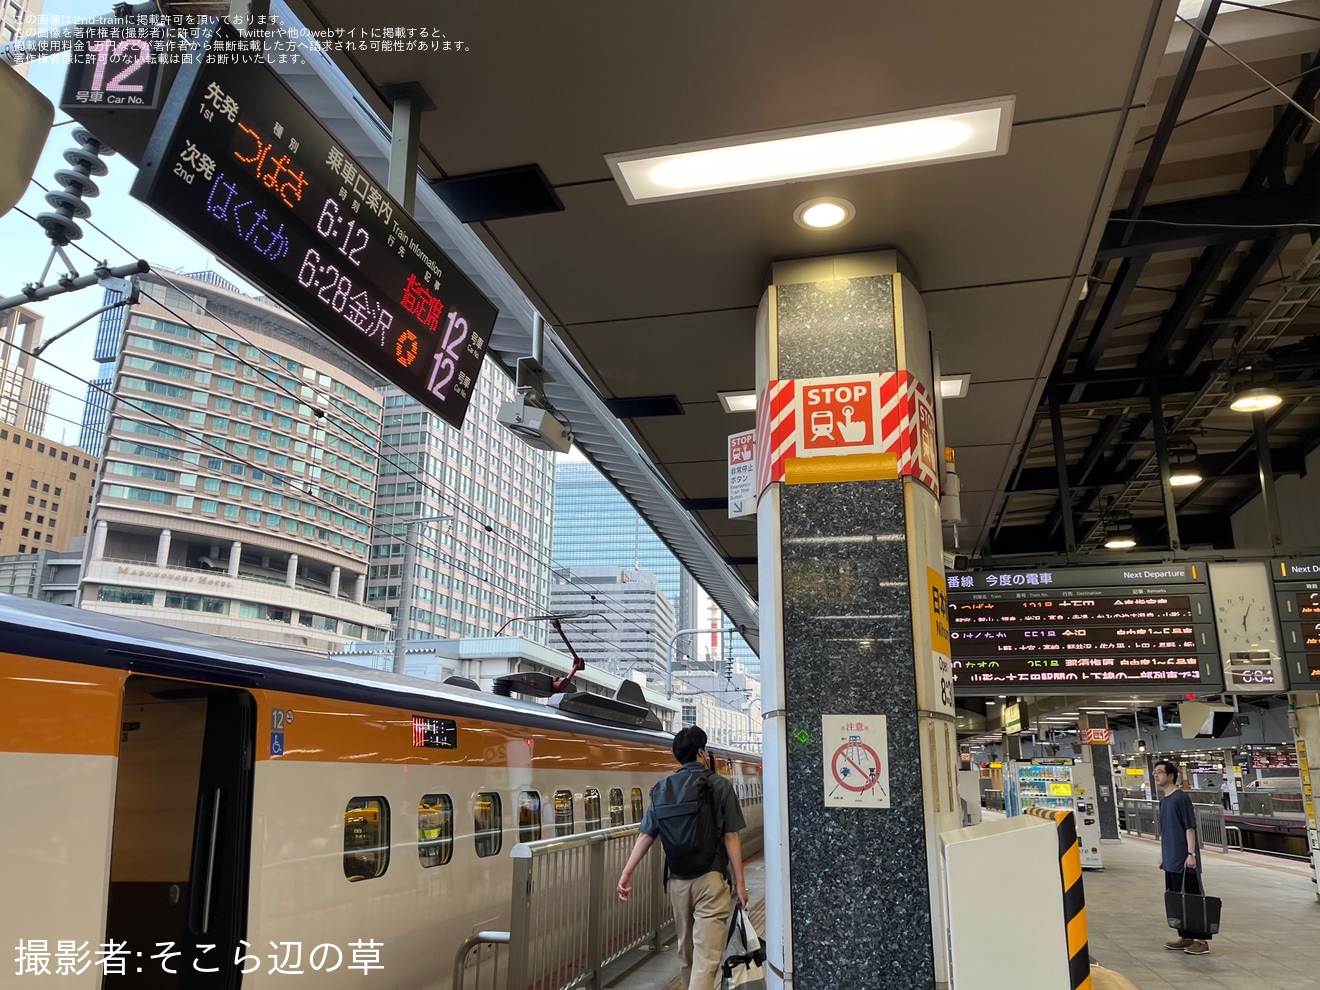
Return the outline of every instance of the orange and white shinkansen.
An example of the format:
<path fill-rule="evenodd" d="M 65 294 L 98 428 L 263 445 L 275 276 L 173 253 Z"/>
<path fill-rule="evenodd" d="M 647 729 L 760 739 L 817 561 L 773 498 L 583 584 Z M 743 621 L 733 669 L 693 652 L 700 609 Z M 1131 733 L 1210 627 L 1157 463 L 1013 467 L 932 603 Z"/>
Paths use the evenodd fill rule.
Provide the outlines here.
<path fill-rule="evenodd" d="M 506 927 L 514 843 L 639 820 L 654 781 L 675 769 L 668 734 L 588 719 L 547 706 L 92 613 L 0 595 L 0 877 L 0 936 L 13 955 L 4 986 L 100 987 L 106 972 L 106 987 L 258 988 L 307 983 L 319 987 L 448 988 L 457 946 L 472 932 Z M 762 819 L 760 759 L 720 750 L 716 767 L 733 782 L 748 820 L 744 851 L 760 848 Z"/>

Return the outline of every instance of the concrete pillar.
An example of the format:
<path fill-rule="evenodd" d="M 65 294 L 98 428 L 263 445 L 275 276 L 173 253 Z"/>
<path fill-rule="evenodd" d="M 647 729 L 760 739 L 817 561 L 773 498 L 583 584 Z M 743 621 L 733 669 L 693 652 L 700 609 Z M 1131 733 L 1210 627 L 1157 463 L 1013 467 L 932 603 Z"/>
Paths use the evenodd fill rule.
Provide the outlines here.
<path fill-rule="evenodd" d="M 1020 733 L 1002 735 L 1003 761 L 1006 765 L 1011 762 L 1022 760 L 1022 737 Z"/>
<path fill-rule="evenodd" d="M 108 523 L 104 520 L 99 520 L 96 524 L 93 536 L 90 558 L 93 562 L 103 559 L 108 532 Z"/>
<path fill-rule="evenodd" d="M 357 604 L 364 604 L 366 586 L 366 574 L 360 574 L 356 577 L 353 600 Z"/>
<path fill-rule="evenodd" d="M 286 585 L 291 588 L 295 587 L 299 557 L 296 553 L 289 556 L 286 573 Z"/>
<path fill-rule="evenodd" d="M 1320 875 L 1320 824 L 1317 817 L 1316 796 L 1320 791 L 1320 693 L 1297 693 L 1290 695 L 1289 721 L 1292 726 L 1298 757 L 1307 827 L 1308 843 L 1313 872 L 1313 880 Z M 1320 900 L 1320 889 L 1316 897 Z"/>
<path fill-rule="evenodd" d="M 1107 716 L 1096 713 L 1081 713 L 1078 724 L 1082 746 L 1081 754 L 1083 762 L 1092 764 L 1096 789 L 1096 804 L 1102 840 L 1120 840 L 1116 787 L 1113 778 L 1113 763 L 1109 732 Z M 1087 730 L 1095 730 L 1106 735 L 1098 736 L 1088 743 L 1086 736 Z"/>
<path fill-rule="evenodd" d="M 331 571 L 329 591 L 329 595 L 333 598 L 338 596 L 340 586 L 342 570 L 340 566 L 334 566 Z"/>
<path fill-rule="evenodd" d="M 243 543 L 237 540 L 232 542 L 228 565 L 228 574 L 232 579 L 238 576 Z"/>
<path fill-rule="evenodd" d="M 163 568 L 168 565 L 170 547 L 171 545 L 171 531 L 167 529 L 160 530 L 158 541 L 158 546 L 156 560 L 156 567 Z"/>
<path fill-rule="evenodd" d="M 775 264 L 757 316 L 758 468 L 771 479 L 758 500 L 758 546 L 765 727 L 768 975 L 772 986 L 809 990 L 877 985 L 877 974 L 901 974 L 904 988 L 947 986 L 949 969 L 936 833 L 960 826 L 956 782 L 957 761 L 938 499 L 932 490 L 938 472 L 933 416 L 920 393 L 932 395 L 930 351 L 921 300 L 895 251 Z M 826 423 L 808 407 L 808 379 L 839 378 L 854 382 L 879 374 L 847 413 L 836 401 L 829 436 L 841 446 L 817 457 Z M 881 397 L 897 390 L 897 412 L 911 416 L 900 430 L 879 414 L 860 434 L 856 421 L 871 419 Z M 795 434 L 786 435 L 776 412 L 789 394 L 797 397 Z M 907 472 L 925 464 L 923 482 Z"/>

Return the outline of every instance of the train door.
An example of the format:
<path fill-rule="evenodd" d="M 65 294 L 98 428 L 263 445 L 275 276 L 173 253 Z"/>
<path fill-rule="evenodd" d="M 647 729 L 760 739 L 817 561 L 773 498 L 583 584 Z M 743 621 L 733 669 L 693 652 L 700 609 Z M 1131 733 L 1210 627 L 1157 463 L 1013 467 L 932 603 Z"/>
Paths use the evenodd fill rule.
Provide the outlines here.
<path fill-rule="evenodd" d="M 105 942 L 126 951 L 122 976 L 108 964 L 102 988 L 124 987 L 145 990 L 228 990 L 239 987 L 242 970 L 234 964 L 236 945 L 245 933 L 250 840 L 255 701 L 246 691 L 134 675 L 126 682 L 114 820 Z"/>

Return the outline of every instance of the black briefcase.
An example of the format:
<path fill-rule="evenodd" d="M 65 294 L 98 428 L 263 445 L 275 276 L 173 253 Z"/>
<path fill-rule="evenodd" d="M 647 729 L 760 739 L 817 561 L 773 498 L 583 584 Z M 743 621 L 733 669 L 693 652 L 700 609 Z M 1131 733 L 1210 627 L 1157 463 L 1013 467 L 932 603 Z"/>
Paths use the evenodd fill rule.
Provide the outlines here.
<path fill-rule="evenodd" d="M 1165 891 L 1166 914 L 1169 928 L 1210 935 L 1219 934 L 1222 902 L 1219 897 L 1185 891 L 1186 871 L 1183 875 L 1183 889 Z"/>

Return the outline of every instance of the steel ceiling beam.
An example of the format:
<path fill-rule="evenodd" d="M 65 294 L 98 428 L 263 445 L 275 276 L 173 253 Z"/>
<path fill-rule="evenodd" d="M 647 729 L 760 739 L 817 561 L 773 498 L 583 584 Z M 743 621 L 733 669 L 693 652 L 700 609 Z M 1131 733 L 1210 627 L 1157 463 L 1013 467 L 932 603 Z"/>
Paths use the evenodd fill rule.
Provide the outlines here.
<path fill-rule="evenodd" d="M 1254 441 L 1247 444 L 1245 456 L 1237 450 L 1213 453 L 1198 454 L 1195 465 L 1205 480 L 1199 484 L 1207 488 L 1217 482 L 1240 480 L 1257 477 L 1254 464 L 1247 463 L 1254 448 Z M 1053 466 L 1029 468 L 1022 472 L 1017 486 L 1011 490 L 1013 494 L 1047 493 L 1057 490 L 1057 473 Z M 1304 468 L 1304 448 L 1296 447 L 1274 451 L 1275 474 L 1300 474 Z M 1099 487 L 1124 485 L 1135 475 L 1139 465 L 1129 460 L 1113 474 L 1100 474 L 1092 479 L 1092 485 Z M 1193 500 L 1190 496 L 1178 504 L 1179 512 Z"/>
<path fill-rule="evenodd" d="M 1320 201 L 1295 186 L 1252 192 L 1243 192 L 1154 205 L 1144 209 L 1134 234 L 1124 243 L 1120 221 L 1127 218 L 1127 210 L 1111 215 L 1115 221 L 1102 239 L 1097 257 L 1107 261 L 1130 256 L 1207 247 L 1266 237 L 1290 225 L 1320 222 Z"/>
<path fill-rule="evenodd" d="M 1185 511 L 1216 484 L 1231 477 L 1256 476 L 1256 464 L 1249 463 L 1256 449 L 1256 440 L 1254 435 L 1227 456 L 1224 464 L 1216 471 L 1203 470 L 1203 479 L 1178 505 L 1178 512 Z M 1291 400 L 1283 403 L 1268 420 L 1266 426 L 1267 430 L 1273 430 L 1301 405 L 1300 400 Z M 1289 450 L 1278 454 L 1276 463 L 1283 473 L 1295 473 L 1288 468 L 1295 468 L 1298 474 L 1304 469 L 1304 452 L 1300 463 L 1292 459 L 1297 455 Z"/>
<path fill-rule="evenodd" d="M 1134 185 L 1118 236 L 1120 245 L 1126 245 L 1133 236 L 1191 86 L 1219 9 L 1220 0 L 1203 0 L 1192 35 L 1189 39 L 1166 100 L 1160 121 L 1151 139 L 1142 168 Z M 1094 371 L 1117 326 L 1152 252 L 1147 251 L 1124 257 L 1119 270 L 1106 296 L 1105 302 L 1078 361 L 1077 370 L 1083 373 Z M 1086 386 L 1081 384 L 1073 387 L 1069 401 L 1082 399 Z"/>

